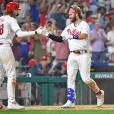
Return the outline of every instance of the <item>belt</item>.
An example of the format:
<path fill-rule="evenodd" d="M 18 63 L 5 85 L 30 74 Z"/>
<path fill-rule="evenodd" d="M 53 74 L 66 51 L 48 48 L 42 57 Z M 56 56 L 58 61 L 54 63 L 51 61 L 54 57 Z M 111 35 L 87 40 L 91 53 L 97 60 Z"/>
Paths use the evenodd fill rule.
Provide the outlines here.
<path fill-rule="evenodd" d="M 0 45 L 3 45 L 3 43 L 0 43 Z"/>
<path fill-rule="evenodd" d="M 73 51 L 69 51 L 72 53 L 81 54 L 87 53 L 87 50 L 77 50 Z"/>

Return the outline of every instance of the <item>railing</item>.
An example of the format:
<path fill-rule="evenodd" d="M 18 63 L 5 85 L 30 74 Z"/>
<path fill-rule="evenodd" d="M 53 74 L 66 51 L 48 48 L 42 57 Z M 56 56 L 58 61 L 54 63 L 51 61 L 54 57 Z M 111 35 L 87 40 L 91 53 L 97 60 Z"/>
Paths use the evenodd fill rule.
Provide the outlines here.
<path fill-rule="evenodd" d="M 60 77 L 52 76 L 54 77 L 46 76 L 38 76 L 28 77 L 24 77 L 18 76 L 17 78 L 17 82 L 21 82 L 23 83 L 30 82 L 30 83 L 34 82 L 38 82 L 41 86 L 41 94 L 42 104 L 45 105 L 51 105 L 53 101 L 53 97 L 52 97 L 54 89 L 54 84 L 61 83 L 66 83 L 67 79 L 66 77 Z M 77 96 L 79 96 L 78 102 L 80 102 L 80 104 L 83 104 L 84 99 L 83 98 L 84 94 L 86 96 L 85 92 L 86 93 L 90 91 L 89 90 L 85 88 L 85 83 L 84 86 L 80 77 L 80 75 L 78 72 L 77 78 L 76 85 L 78 89 L 77 92 Z M 92 72 L 91 75 L 92 78 L 97 79 L 114 79 L 114 72 Z M 91 98 L 88 100 L 90 100 L 89 102 L 91 105 Z M 18 99 L 17 93 L 16 91 L 16 95 Z M 90 97 L 92 96 L 87 96 Z"/>

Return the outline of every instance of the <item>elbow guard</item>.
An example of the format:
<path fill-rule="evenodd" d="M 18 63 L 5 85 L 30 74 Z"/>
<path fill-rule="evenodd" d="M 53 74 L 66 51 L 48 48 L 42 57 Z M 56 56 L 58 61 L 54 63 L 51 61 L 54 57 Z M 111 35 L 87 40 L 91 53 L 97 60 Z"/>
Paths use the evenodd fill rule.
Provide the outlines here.
<path fill-rule="evenodd" d="M 63 42 L 62 37 L 63 36 L 56 36 L 52 34 L 49 34 L 48 37 L 53 40 L 57 42 Z"/>

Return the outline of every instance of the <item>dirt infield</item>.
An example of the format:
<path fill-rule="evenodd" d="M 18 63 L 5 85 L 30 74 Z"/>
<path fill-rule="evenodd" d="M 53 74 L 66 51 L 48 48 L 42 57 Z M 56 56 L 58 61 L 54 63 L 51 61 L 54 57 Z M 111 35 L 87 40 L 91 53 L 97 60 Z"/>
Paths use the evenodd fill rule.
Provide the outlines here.
<path fill-rule="evenodd" d="M 25 110 L 67 110 L 65 109 L 72 110 L 114 110 L 114 105 L 103 105 L 102 107 L 98 107 L 94 105 L 77 105 L 76 107 L 72 108 L 62 108 L 59 106 L 27 106 L 26 105 Z"/>

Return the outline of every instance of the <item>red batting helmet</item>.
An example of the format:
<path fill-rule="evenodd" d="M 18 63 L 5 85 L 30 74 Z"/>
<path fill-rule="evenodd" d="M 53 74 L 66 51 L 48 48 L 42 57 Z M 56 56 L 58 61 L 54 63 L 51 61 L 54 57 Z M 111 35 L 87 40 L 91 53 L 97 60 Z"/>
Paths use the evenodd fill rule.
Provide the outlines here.
<path fill-rule="evenodd" d="M 19 5 L 18 3 L 14 2 L 9 2 L 6 6 L 6 11 L 9 12 L 13 11 L 14 10 L 20 10 Z"/>

